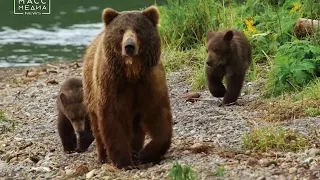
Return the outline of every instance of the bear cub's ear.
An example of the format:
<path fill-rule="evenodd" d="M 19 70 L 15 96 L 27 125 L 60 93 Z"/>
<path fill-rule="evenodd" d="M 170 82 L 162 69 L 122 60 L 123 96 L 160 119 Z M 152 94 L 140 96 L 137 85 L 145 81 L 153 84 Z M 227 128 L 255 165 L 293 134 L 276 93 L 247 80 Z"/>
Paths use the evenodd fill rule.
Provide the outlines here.
<path fill-rule="evenodd" d="M 59 97 L 61 102 L 63 106 L 66 106 L 68 103 L 68 99 L 66 94 L 62 93 L 60 93 Z"/>
<path fill-rule="evenodd" d="M 208 31 L 207 34 L 207 41 L 209 41 L 213 36 L 214 38 L 215 33 L 212 31 Z"/>
<path fill-rule="evenodd" d="M 151 6 L 149 7 L 142 12 L 142 14 L 146 16 L 153 24 L 154 26 L 158 26 L 157 25 L 159 21 L 159 12 L 157 7 L 155 6 Z"/>
<path fill-rule="evenodd" d="M 110 8 L 106 8 L 106 10 L 105 8 L 102 14 L 102 19 L 106 26 L 110 24 L 113 19 L 119 15 L 120 14 L 116 11 Z"/>
<path fill-rule="evenodd" d="M 223 39 L 227 41 L 231 41 L 233 37 L 233 35 L 234 35 L 232 30 L 230 30 L 225 33 L 227 34 L 225 34 Z"/>

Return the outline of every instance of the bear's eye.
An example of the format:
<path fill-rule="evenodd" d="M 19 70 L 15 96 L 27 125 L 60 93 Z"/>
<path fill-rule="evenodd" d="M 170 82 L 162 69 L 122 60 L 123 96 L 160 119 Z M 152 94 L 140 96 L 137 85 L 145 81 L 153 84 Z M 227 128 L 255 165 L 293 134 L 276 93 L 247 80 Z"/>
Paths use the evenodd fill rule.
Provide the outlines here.
<path fill-rule="evenodd" d="M 124 34 L 125 31 L 122 29 L 120 29 L 119 32 L 120 34 Z"/>
<path fill-rule="evenodd" d="M 219 49 L 216 48 L 212 50 L 214 51 L 212 52 L 219 53 Z"/>
<path fill-rule="evenodd" d="M 137 34 L 141 34 L 141 30 L 137 29 L 135 30 Z"/>

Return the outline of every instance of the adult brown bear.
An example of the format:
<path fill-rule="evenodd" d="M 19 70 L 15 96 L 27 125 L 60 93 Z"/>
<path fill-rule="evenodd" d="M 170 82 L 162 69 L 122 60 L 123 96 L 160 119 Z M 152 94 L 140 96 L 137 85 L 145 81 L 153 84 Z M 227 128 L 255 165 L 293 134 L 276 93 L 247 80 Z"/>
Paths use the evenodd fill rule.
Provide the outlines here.
<path fill-rule="evenodd" d="M 172 132 L 172 117 L 165 72 L 164 68 L 160 59 L 161 49 L 161 43 L 157 27 L 159 19 L 159 13 L 157 8 L 153 6 L 141 11 L 130 11 L 118 12 L 107 7 L 102 13 L 102 17 L 105 27 L 102 33 L 97 36 L 88 48 L 84 57 L 83 81 L 84 87 L 84 100 L 91 120 L 91 124 L 97 145 L 97 150 L 100 162 L 105 162 L 107 155 L 117 167 L 127 169 L 131 168 L 135 165 L 132 159 L 133 152 L 138 152 L 139 163 L 158 163 L 163 155 L 167 152 L 171 144 Z M 151 141 L 143 148 L 146 133 L 151 137 Z"/>
<path fill-rule="evenodd" d="M 244 82 L 245 74 L 248 69 L 251 62 L 252 54 L 251 46 L 248 40 L 242 32 L 233 29 L 220 32 L 209 31 L 207 35 L 207 57 L 205 70 L 208 83 L 209 90 L 211 94 L 215 97 L 223 97 L 223 104 L 231 104 L 236 102 L 239 96 Z M 223 84 L 222 81 L 225 76 L 226 78 L 227 89 Z"/>

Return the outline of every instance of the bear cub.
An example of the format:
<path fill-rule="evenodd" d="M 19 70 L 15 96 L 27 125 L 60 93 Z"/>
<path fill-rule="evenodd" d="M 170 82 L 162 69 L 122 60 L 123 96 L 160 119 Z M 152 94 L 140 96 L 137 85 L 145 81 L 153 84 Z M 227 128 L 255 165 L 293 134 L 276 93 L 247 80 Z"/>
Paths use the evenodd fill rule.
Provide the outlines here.
<path fill-rule="evenodd" d="M 84 152 L 90 145 L 93 142 L 94 138 L 92 134 L 90 125 L 90 121 L 85 110 L 83 103 L 83 89 L 82 80 L 77 78 L 70 78 L 64 82 L 61 86 L 59 94 L 56 102 L 58 113 L 57 122 L 58 132 L 65 152 L 70 153 L 74 151 L 79 152 Z M 76 134 L 78 134 L 78 138 L 77 138 Z"/>
<path fill-rule="evenodd" d="M 207 34 L 207 58 L 205 67 L 206 77 L 210 93 L 215 97 L 223 97 L 223 105 L 230 105 L 236 103 L 241 91 L 245 77 L 246 72 L 248 69 L 251 62 L 252 57 L 252 53 L 251 46 L 248 40 L 244 34 L 240 31 L 233 29 L 220 32 L 209 31 Z M 226 80 L 226 88 L 223 84 L 222 81 L 225 76 Z"/>

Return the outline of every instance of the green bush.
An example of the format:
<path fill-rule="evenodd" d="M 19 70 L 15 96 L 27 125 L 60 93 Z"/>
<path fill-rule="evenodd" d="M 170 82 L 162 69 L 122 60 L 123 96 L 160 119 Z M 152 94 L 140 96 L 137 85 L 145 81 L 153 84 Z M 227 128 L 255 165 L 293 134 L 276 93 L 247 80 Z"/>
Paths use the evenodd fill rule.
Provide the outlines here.
<path fill-rule="evenodd" d="M 299 41 L 297 40 L 292 42 L 287 43 L 280 47 L 278 52 L 276 55 L 275 62 L 273 66 L 268 79 L 266 95 L 268 97 L 274 96 L 278 96 L 285 92 L 299 91 L 305 86 L 316 78 L 317 69 L 317 65 L 320 61 L 320 47 L 311 45 L 310 41 Z"/>

